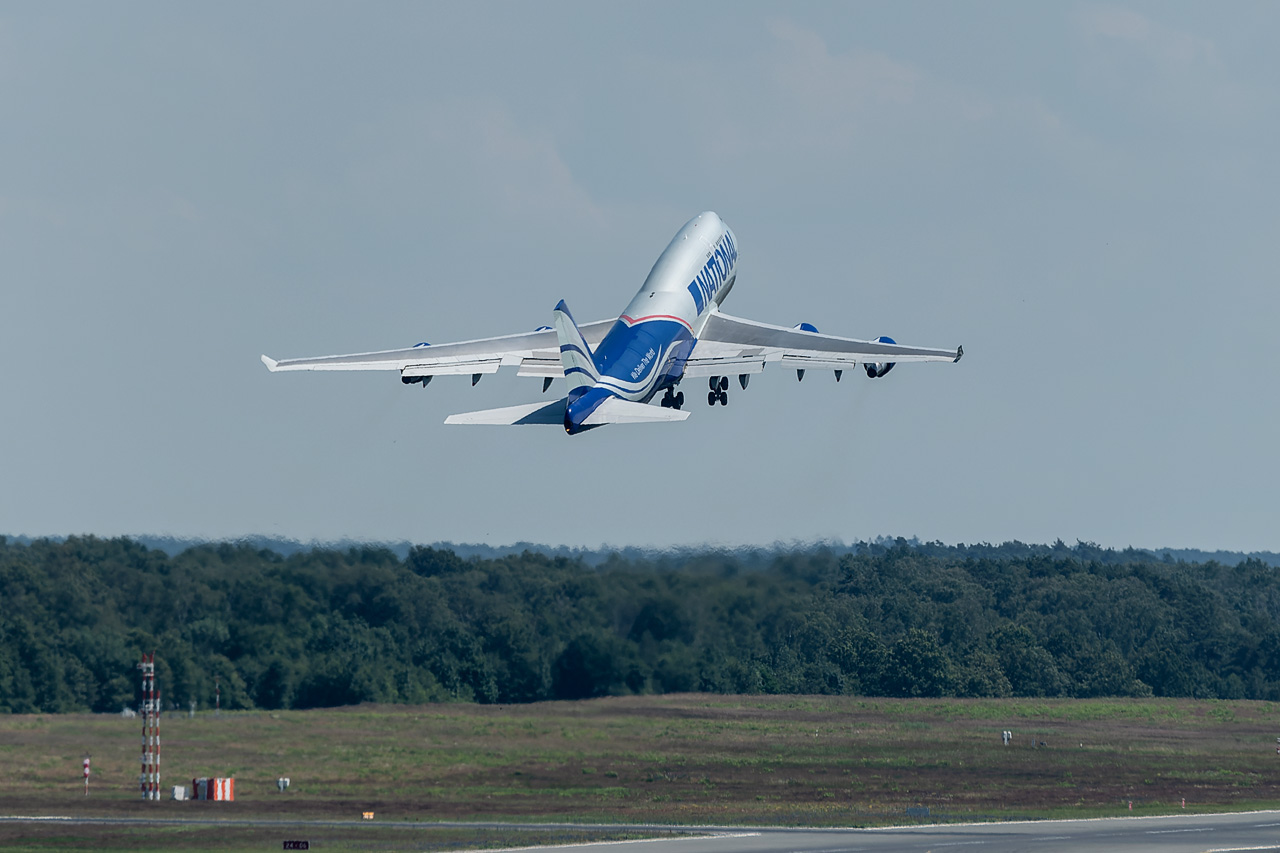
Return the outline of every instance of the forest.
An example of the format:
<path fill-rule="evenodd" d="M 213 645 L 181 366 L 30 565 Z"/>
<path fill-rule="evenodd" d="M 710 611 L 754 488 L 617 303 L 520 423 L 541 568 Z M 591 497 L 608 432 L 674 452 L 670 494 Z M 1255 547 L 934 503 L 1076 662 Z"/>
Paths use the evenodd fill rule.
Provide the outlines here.
<path fill-rule="evenodd" d="M 139 655 L 155 650 L 158 682 L 166 708 L 208 710 L 218 698 L 224 709 L 306 708 L 371 702 L 402 703 L 445 702 L 513 703 L 639 693 L 689 692 L 890 696 L 1033 697 L 1151 696 L 1280 699 L 1280 584 L 1276 569 L 1254 558 L 1227 565 L 1089 545 L 950 545 L 896 541 L 860 543 L 842 551 L 819 547 L 745 556 L 723 551 L 640 558 L 616 555 L 597 563 L 534 552 L 496 558 L 460 557 L 450 550 L 414 546 L 404 558 L 379 546 L 303 550 L 286 556 L 248 544 L 199 544 L 172 556 L 129 539 L 85 537 L 15 543 L 0 537 L 0 711 L 11 713 L 114 712 L 136 705 Z"/>

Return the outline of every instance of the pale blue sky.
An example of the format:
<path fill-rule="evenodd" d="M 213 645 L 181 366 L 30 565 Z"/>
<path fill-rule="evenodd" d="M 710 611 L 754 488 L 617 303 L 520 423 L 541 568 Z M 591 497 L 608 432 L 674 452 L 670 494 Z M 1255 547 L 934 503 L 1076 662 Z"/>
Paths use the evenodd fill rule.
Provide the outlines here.
<path fill-rule="evenodd" d="M 0 396 L 0 533 L 298 537 L 654 545 L 905 536 L 952 541 L 1085 539 L 1115 545 L 1278 550 L 1277 371 L 1272 343 L 1280 310 L 1278 5 L 1009 3 L 759 4 L 306 4 L 0 4 Z M 744 317 L 927 346 L 966 345 L 960 365 L 903 365 L 885 380 L 770 371 L 720 409 L 696 405 L 686 424 L 605 428 L 570 440 L 559 430 L 444 427 L 446 414 L 539 399 L 540 382 L 504 374 L 405 389 L 394 374 L 268 374 L 257 358 L 373 350 L 534 329 L 563 297 L 582 321 L 617 315 L 679 225 L 702 209 L 716 209 L 740 238 L 740 277 L 725 310 Z"/>

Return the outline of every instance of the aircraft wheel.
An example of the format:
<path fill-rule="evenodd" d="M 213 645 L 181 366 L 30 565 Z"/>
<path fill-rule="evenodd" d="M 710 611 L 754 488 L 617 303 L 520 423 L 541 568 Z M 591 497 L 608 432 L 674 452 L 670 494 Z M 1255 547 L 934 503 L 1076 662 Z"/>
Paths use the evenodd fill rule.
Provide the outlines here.
<path fill-rule="evenodd" d="M 717 401 L 719 396 L 718 392 L 714 391 L 710 391 L 708 394 L 708 405 L 713 406 L 715 405 Z"/>
<path fill-rule="evenodd" d="M 709 390 L 714 391 L 720 391 L 720 377 L 714 376 L 709 377 L 708 384 Z"/>
<path fill-rule="evenodd" d="M 727 375 L 719 377 L 718 389 L 722 392 L 727 391 L 729 385 L 729 381 Z"/>
<path fill-rule="evenodd" d="M 728 402 L 728 396 L 725 391 L 721 391 L 718 395 L 718 400 L 722 406 L 727 406 Z"/>
<path fill-rule="evenodd" d="M 678 411 L 683 406 L 684 402 L 684 395 L 682 391 L 676 394 L 674 401 L 674 406 Z"/>

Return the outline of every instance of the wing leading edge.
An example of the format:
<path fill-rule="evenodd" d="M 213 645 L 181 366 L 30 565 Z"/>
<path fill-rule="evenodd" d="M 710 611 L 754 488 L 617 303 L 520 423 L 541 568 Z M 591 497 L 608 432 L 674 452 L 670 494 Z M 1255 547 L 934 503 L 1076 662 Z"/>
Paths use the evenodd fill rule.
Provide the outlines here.
<path fill-rule="evenodd" d="M 341 355 L 275 360 L 263 354 L 262 361 L 270 371 L 399 370 L 404 378 L 493 373 L 502 367 L 517 366 L 521 376 L 563 376 L 558 340 L 554 330 L 546 329 L 525 333 L 436 345 L 424 345 L 403 349 Z M 579 328 L 589 344 L 596 347 L 615 321 L 605 320 L 584 325 Z"/>
<path fill-rule="evenodd" d="M 847 368 L 860 364 L 882 362 L 956 362 L 964 355 L 962 346 L 954 350 L 914 347 L 833 336 L 738 318 L 717 311 L 710 316 L 686 365 L 685 376 L 761 373 L 766 363 L 779 363 L 786 368 Z"/>

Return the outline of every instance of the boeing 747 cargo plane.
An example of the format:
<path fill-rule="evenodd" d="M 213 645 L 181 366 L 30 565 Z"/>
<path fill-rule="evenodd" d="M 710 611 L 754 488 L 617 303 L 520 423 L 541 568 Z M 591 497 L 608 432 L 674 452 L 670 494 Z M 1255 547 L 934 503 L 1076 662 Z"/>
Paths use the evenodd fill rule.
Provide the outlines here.
<path fill-rule="evenodd" d="M 644 284 L 618 319 L 576 325 L 563 299 L 553 311 L 553 324 L 526 333 L 437 345 L 419 344 L 411 348 L 358 354 L 277 360 L 261 356 L 269 370 L 397 370 L 403 383 L 427 385 L 436 375 L 471 375 L 473 386 L 483 375 L 514 366 L 520 376 L 542 377 L 544 394 L 555 378 L 565 377 L 568 392 L 563 399 L 448 416 L 446 424 L 557 424 L 571 435 L 605 424 L 686 420 L 685 395 L 676 389 L 684 380 L 707 377 L 709 405 L 728 405 L 729 378 L 735 374 L 744 391 L 752 374 L 763 372 L 768 364 L 795 370 L 801 380 L 807 370 L 831 369 L 839 382 L 843 370 L 861 365 L 871 379 L 884 376 L 899 362 L 959 361 L 964 351 L 907 347 L 883 336 L 870 341 L 824 335 L 807 322 L 790 328 L 735 318 L 718 310 L 736 281 L 738 245 L 734 234 L 715 212 L 703 212 L 684 225 L 656 261 Z M 661 393 L 660 406 L 649 405 Z"/>

